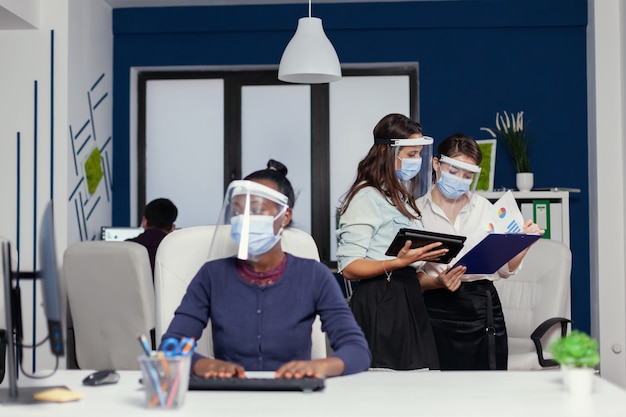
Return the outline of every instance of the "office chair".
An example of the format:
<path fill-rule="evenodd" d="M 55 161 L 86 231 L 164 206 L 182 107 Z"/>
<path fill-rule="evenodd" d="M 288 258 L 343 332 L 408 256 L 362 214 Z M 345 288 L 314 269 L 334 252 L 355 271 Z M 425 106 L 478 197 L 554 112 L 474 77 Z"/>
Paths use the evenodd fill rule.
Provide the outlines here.
<path fill-rule="evenodd" d="M 202 265 L 209 260 L 209 251 L 215 229 L 215 225 L 192 227 L 178 230 L 166 236 L 161 243 L 157 252 L 155 266 L 156 324 L 155 332 L 158 345 L 185 293 L 188 285 Z M 283 250 L 299 257 L 314 259 L 319 261 L 319 255 L 316 243 L 310 235 L 300 230 L 289 227 L 284 230 L 281 241 Z M 313 323 L 312 336 L 312 358 L 323 358 L 327 356 L 326 336 L 321 330 L 321 322 L 318 316 Z M 209 322 L 198 342 L 196 352 L 209 357 L 213 357 L 213 348 Z M 236 253 L 236 244 L 227 236 L 221 241 L 230 243 L 221 246 L 212 260 L 231 256 Z M 229 231 L 224 227 L 223 232 Z"/>
<path fill-rule="evenodd" d="M 154 326 L 154 292 L 151 268 L 146 248 L 138 243 L 128 242 L 87 241 L 72 246 L 65 250 L 63 266 L 66 282 L 69 307 L 73 321 L 76 350 L 76 360 L 81 369 L 106 369 L 129 370 L 140 369 L 137 358 L 143 352 L 137 338 L 141 334 L 149 335 Z"/>
<path fill-rule="evenodd" d="M 551 341 L 560 336 L 566 334 L 571 315 L 570 308 L 570 277 L 572 256 L 569 248 L 562 243 L 554 240 L 541 239 L 532 245 L 524 259 L 522 268 L 516 275 L 494 282 L 502 304 L 507 331 L 509 349 L 508 370 L 533 370 L 558 366 L 556 362 L 550 359 L 546 349 Z"/>

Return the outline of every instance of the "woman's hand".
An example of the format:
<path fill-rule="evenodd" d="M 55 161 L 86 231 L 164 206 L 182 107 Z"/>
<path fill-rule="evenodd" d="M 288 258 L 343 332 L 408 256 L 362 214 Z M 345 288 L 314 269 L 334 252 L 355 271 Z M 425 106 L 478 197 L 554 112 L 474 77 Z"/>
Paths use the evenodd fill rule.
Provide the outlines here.
<path fill-rule="evenodd" d="M 445 288 L 452 292 L 458 290 L 461 285 L 461 277 L 466 273 L 467 267 L 463 266 L 459 266 L 452 269 L 451 270 L 449 265 L 443 270 L 442 270 L 436 278 L 437 283 L 439 288 Z"/>
<path fill-rule="evenodd" d="M 545 230 L 539 228 L 539 226 L 531 220 L 527 220 L 524 224 L 522 228 L 522 233 L 529 234 L 538 234 L 543 235 L 545 232 Z"/>
<path fill-rule="evenodd" d="M 467 270 L 467 267 L 463 266 L 459 266 L 452 269 L 451 270 L 449 265 L 435 277 L 429 275 L 422 271 L 419 271 L 417 275 L 422 291 L 441 288 L 445 288 L 452 292 L 453 292 L 459 289 L 461 285 L 461 278 Z"/>
<path fill-rule="evenodd" d="M 207 358 L 201 358 L 195 363 L 193 371 L 195 375 L 206 378 L 217 377 L 222 377 L 226 378 L 231 377 L 237 377 L 241 378 L 245 377 L 245 369 L 241 366 L 233 363 L 215 359 Z"/>
<path fill-rule="evenodd" d="M 341 375 L 343 373 L 345 366 L 342 360 L 337 357 L 328 357 L 330 358 L 301 361 L 291 361 L 283 365 L 276 371 L 275 376 L 277 378 L 301 378 L 308 377 L 323 378 Z"/>
<path fill-rule="evenodd" d="M 415 249 L 411 249 L 412 241 L 407 240 L 403 248 L 398 253 L 397 258 L 406 266 L 418 261 L 433 261 L 438 259 L 449 251 L 447 248 L 441 248 L 442 243 L 438 242 L 432 243 Z"/>
<path fill-rule="evenodd" d="M 539 228 L 539 226 L 531 220 L 527 220 L 524 224 L 522 228 L 522 233 L 529 234 L 536 234 L 543 235 L 545 232 L 545 230 Z M 508 262 L 508 267 L 509 271 L 514 271 L 520 266 L 523 259 L 529 250 L 530 246 L 523 250 L 517 255 Z"/>

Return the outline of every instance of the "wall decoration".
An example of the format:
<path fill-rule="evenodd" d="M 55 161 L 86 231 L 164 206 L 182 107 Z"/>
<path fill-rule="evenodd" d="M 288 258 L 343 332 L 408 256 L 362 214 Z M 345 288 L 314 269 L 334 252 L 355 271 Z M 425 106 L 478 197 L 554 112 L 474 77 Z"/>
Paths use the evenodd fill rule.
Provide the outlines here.
<path fill-rule="evenodd" d="M 67 201 L 74 203 L 74 210 L 80 241 L 99 239 L 101 224 L 89 220 L 101 201 L 110 203 L 112 194 L 110 156 L 112 149 L 111 127 L 104 123 L 96 123 L 99 114 L 98 109 L 110 97 L 102 80 L 106 77 L 103 72 L 95 81 L 86 93 L 86 103 L 88 107 L 84 113 L 89 117 L 74 126 L 70 123 L 69 130 L 70 149 L 73 157 L 74 173 L 74 178 L 69 178 L 70 183 L 75 182 Z"/>
<path fill-rule="evenodd" d="M 86 161 L 84 165 L 84 169 L 87 182 L 88 191 L 90 195 L 94 194 L 103 176 L 103 172 L 101 164 L 101 160 L 102 160 L 100 152 L 98 148 L 95 148 L 90 154 Z"/>
<path fill-rule="evenodd" d="M 493 191 L 495 175 L 495 167 L 496 149 L 497 141 L 494 139 L 489 139 L 485 140 L 476 140 L 477 143 L 482 152 L 483 158 L 480 164 L 481 170 L 480 175 L 476 178 L 472 184 L 472 189 L 483 191 Z"/>

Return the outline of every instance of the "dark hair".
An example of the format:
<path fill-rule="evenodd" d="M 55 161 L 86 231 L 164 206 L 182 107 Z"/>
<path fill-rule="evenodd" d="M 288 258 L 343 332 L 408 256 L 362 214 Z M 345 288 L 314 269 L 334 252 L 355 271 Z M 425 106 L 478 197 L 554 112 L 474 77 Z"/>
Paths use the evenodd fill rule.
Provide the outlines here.
<path fill-rule="evenodd" d="M 288 170 L 286 166 L 280 162 L 270 159 L 267 163 L 267 168 L 262 170 L 256 171 L 245 177 L 244 180 L 265 180 L 273 182 L 279 191 L 288 197 L 288 207 L 293 208 L 295 204 L 295 194 L 292 186 L 290 182 L 286 177 Z"/>
<path fill-rule="evenodd" d="M 463 155 L 472 158 L 478 166 L 481 163 L 483 155 L 476 141 L 470 136 L 460 133 L 456 133 L 447 137 L 438 145 L 437 150 L 439 159 L 443 155 L 453 158 L 459 155 Z"/>
<path fill-rule="evenodd" d="M 144 211 L 144 216 L 147 222 L 147 226 L 160 229 L 166 231 L 170 231 L 177 217 L 178 211 L 176 206 L 169 199 L 163 198 L 158 198 L 147 204 Z"/>
<path fill-rule="evenodd" d="M 346 194 L 339 211 L 339 215 L 343 214 L 357 192 L 366 187 L 371 186 L 383 194 L 401 213 L 410 218 L 416 218 L 415 214 L 411 213 L 404 205 L 408 204 L 419 216 L 419 211 L 415 202 L 415 198 L 398 179 L 395 171 L 395 154 L 389 144 L 374 144 L 364 158 L 358 165 L 356 179 Z M 374 139 L 406 139 L 415 134 L 422 134 L 422 128 L 420 124 L 401 114 L 393 113 L 382 118 L 373 129 Z"/>

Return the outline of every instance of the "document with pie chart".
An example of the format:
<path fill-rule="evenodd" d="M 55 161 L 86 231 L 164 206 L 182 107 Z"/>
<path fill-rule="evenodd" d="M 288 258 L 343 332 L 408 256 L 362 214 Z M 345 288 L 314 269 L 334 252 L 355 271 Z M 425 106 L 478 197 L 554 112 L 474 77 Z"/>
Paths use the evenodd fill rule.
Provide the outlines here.
<path fill-rule="evenodd" d="M 499 199 L 493 203 L 495 214 L 494 227 L 493 231 L 496 233 L 521 233 L 524 222 L 523 216 L 511 191 L 509 190 Z"/>
<path fill-rule="evenodd" d="M 511 191 L 507 191 L 502 197 L 493 204 L 495 211 L 493 233 L 489 234 L 455 263 L 454 267 L 461 265 L 468 267 L 466 274 L 492 274 L 522 251 L 542 237 L 538 234 L 525 234 L 521 233 L 524 222 L 523 216 Z"/>

